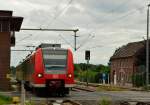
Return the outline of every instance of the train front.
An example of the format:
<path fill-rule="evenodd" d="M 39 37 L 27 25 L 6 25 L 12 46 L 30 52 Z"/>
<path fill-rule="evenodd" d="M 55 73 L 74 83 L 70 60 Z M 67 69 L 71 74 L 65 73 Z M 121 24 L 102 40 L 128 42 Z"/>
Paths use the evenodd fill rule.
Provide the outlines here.
<path fill-rule="evenodd" d="M 44 84 L 44 86 L 48 92 L 53 93 L 58 93 L 63 95 L 65 94 L 69 94 L 69 88 L 71 88 L 75 85 L 74 82 L 74 72 L 73 57 L 72 52 L 70 50 L 59 48 L 53 48 L 47 47 L 45 48 L 41 48 L 43 61 L 43 69 L 41 73 L 37 73 L 38 79 L 42 79 L 39 82 Z"/>

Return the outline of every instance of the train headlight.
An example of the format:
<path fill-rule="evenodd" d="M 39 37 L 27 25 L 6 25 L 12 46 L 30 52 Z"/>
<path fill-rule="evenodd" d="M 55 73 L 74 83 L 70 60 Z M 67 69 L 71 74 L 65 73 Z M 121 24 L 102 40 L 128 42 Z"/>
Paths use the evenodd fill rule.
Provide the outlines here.
<path fill-rule="evenodd" d="M 71 78 L 72 76 L 72 74 L 68 74 L 68 77 Z"/>
<path fill-rule="evenodd" d="M 44 77 L 43 76 L 43 74 L 39 73 L 37 76 L 40 78 Z"/>

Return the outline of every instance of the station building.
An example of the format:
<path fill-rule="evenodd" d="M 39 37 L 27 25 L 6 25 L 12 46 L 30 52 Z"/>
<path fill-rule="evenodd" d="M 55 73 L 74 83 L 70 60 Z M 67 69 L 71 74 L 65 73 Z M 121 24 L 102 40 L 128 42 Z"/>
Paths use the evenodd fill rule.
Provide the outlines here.
<path fill-rule="evenodd" d="M 128 44 L 121 47 L 116 50 L 113 55 L 110 59 L 111 75 L 111 84 L 121 86 L 132 87 L 138 85 L 144 85 L 145 83 L 146 77 L 145 79 L 146 71 L 146 41 L 140 41 L 138 42 L 134 42 L 128 43 Z"/>

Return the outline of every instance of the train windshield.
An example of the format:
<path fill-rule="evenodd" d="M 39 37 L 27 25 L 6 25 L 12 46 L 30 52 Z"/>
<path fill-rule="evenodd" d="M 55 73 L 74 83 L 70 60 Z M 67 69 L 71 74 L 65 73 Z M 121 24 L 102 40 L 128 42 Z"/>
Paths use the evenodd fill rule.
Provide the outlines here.
<path fill-rule="evenodd" d="M 64 50 L 60 49 L 62 50 L 47 49 L 43 49 L 43 57 L 46 71 L 50 72 L 51 71 L 60 71 L 61 70 L 62 71 L 66 69 L 67 61 L 67 50 Z"/>

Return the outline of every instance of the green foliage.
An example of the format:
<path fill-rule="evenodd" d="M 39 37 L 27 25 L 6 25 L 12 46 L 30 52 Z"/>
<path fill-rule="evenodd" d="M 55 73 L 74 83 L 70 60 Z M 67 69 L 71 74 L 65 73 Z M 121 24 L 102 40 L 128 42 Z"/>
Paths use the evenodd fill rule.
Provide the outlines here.
<path fill-rule="evenodd" d="M 100 74 L 105 73 L 106 73 L 106 74 L 110 72 L 110 70 L 108 66 L 102 65 L 101 64 L 99 65 L 88 64 L 88 65 L 84 63 L 79 63 L 81 64 L 76 64 L 74 65 L 75 69 L 74 74 L 75 74 L 75 78 L 81 81 L 86 82 L 88 78 L 88 82 L 94 83 L 98 83 L 99 82 Z"/>
<path fill-rule="evenodd" d="M 0 105 L 6 104 L 10 104 L 12 99 L 11 98 L 6 96 L 0 95 Z"/>
<path fill-rule="evenodd" d="M 88 77 L 88 82 L 95 83 L 96 82 L 96 78 L 95 78 L 97 74 L 97 73 L 92 71 L 88 71 L 87 73 Z"/>
<path fill-rule="evenodd" d="M 80 66 L 77 64 L 75 64 L 74 67 L 75 71 L 74 69 L 74 76 L 77 77 L 78 77 L 81 70 Z"/>
<path fill-rule="evenodd" d="M 88 82 L 95 83 L 96 78 L 95 80 L 95 78 L 97 74 L 96 72 L 90 71 L 86 72 L 88 71 L 84 71 L 80 73 L 82 74 L 79 75 L 79 80 L 85 82 L 86 82 L 88 78 Z"/>
<path fill-rule="evenodd" d="M 25 102 L 25 105 L 35 105 L 35 103 L 33 102 Z"/>
<path fill-rule="evenodd" d="M 136 74 L 132 76 L 132 82 L 134 85 L 134 86 L 138 87 L 146 85 L 145 84 L 145 80 L 144 76 L 137 74 Z"/>
<path fill-rule="evenodd" d="M 102 86 L 97 87 L 97 91 L 127 91 L 128 89 L 114 86 L 110 86 L 100 85 Z"/>
<path fill-rule="evenodd" d="M 99 105 L 111 105 L 111 100 L 108 98 L 103 98 L 99 103 Z"/>
<path fill-rule="evenodd" d="M 105 73 L 109 73 L 110 72 L 110 68 L 108 66 L 102 65 L 101 64 L 97 66 L 95 71 L 98 72 Z"/>

